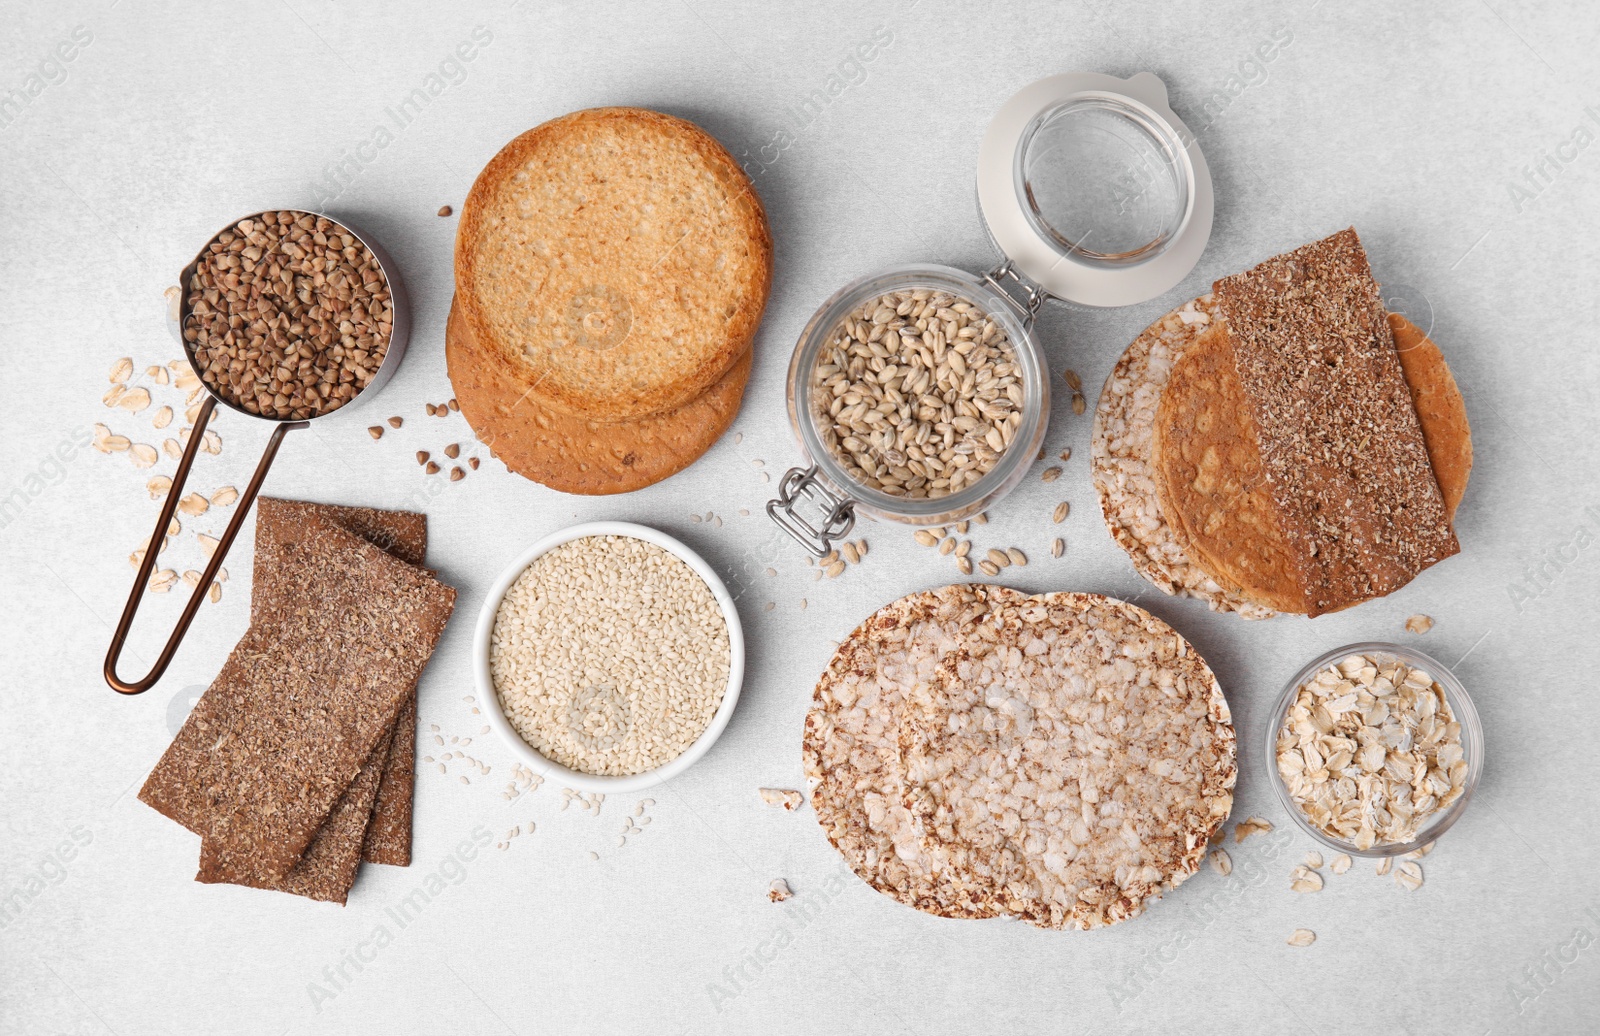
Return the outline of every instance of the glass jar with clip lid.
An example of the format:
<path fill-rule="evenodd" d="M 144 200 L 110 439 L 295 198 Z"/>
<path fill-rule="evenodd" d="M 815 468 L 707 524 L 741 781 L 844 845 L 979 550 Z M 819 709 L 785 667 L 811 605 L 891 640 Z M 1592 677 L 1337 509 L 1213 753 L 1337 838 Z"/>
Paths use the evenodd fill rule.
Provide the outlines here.
<path fill-rule="evenodd" d="M 1148 72 L 1124 79 L 1093 73 L 1065 73 L 1033 83 L 1008 100 L 992 119 L 980 147 L 976 184 L 980 211 L 1003 261 L 983 275 L 932 263 L 893 267 L 850 281 L 823 304 L 801 332 L 786 382 L 789 417 L 807 465 L 788 470 L 766 512 L 776 524 L 818 558 L 850 532 L 858 513 L 915 526 L 958 522 L 991 506 L 1023 480 L 1043 441 L 1050 412 L 1050 370 L 1033 322 L 1048 299 L 1100 308 L 1152 300 L 1176 285 L 1195 267 L 1209 236 L 1213 213 L 1212 180 L 1194 137 L 1170 109 L 1162 80 Z"/>

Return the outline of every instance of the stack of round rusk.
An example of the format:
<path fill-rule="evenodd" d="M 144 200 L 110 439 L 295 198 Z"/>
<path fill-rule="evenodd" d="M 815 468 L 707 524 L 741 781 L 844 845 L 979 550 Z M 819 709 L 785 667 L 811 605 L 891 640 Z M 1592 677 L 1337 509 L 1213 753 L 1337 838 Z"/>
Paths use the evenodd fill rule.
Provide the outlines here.
<path fill-rule="evenodd" d="M 1093 594 L 1053 593 L 1030 596 L 1005 587 L 973 584 L 914 593 L 880 609 L 845 638 L 817 685 L 805 726 L 804 760 L 815 810 L 829 840 L 859 876 L 878 891 L 931 914 L 960 918 L 1013 917 L 1047 928 L 1092 928 L 1136 917 L 1150 900 L 1195 874 L 1211 837 L 1229 814 L 1236 775 L 1235 735 L 1226 701 L 1206 662 L 1170 626 L 1139 607 Z"/>
<path fill-rule="evenodd" d="M 748 178 L 720 143 L 688 121 L 640 108 L 602 108 L 565 115 L 522 134 L 502 149 L 477 178 L 464 206 L 456 244 L 456 289 L 446 334 L 447 364 L 459 405 L 478 437 L 514 472 L 561 491 L 591 495 L 627 492 L 659 482 L 695 461 L 732 423 L 749 376 L 754 338 L 771 288 L 772 247 L 766 216 Z"/>
<path fill-rule="evenodd" d="M 1109 375 L 1097 408 L 1092 447 L 1093 475 L 1108 528 L 1144 577 L 1169 594 L 1185 594 L 1207 601 L 1213 609 L 1259 619 L 1278 613 L 1313 614 L 1346 606 L 1381 592 L 1376 589 L 1319 609 L 1304 591 L 1304 564 L 1282 526 L 1282 484 L 1267 476 L 1252 407 L 1237 372 L 1232 333 L 1216 296 L 1207 294 L 1162 317 L 1134 340 Z M 1402 315 L 1386 314 L 1401 374 L 1410 397 L 1447 526 L 1452 520 L 1471 473 L 1472 447 L 1464 402 L 1439 348 Z M 1375 507 L 1348 525 L 1380 546 L 1391 525 Z M 1346 478 L 1377 437 L 1354 436 L 1346 454 L 1329 460 Z M 1307 439 L 1324 434 L 1310 417 Z M 1348 508 L 1358 512 L 1364 502 L 1356 499 Z M 1402 573 L 1391 581 L 1401 583 L 1413 573 Z"/>

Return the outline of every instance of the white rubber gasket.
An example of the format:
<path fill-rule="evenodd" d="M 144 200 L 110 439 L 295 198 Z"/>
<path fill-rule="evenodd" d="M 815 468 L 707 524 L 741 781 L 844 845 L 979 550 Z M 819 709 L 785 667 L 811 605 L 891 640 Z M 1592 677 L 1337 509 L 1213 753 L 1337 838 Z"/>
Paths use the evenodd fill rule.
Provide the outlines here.
<path fill-rule="evenodd" d="M 1136 304 L 1156 298 L 1177 285 L 1193 270 L 1208 242 L 1215 210 L 1210 172 L 1194 135 L 1169 108 L 1165 83 L 1151 72 L 1141 72 L 1125 80 L 1104 74 L 1076 72 L 1052 76 L 1030 84 L 1007 101 L 991 120 L 980 146 L 977 177 L 980 208 L 994 240 L 1016 270 L 1058 299 L 1087 306 L 1114 307 Z M 1184 147 L 1183 159 L 1191 176 L 1189 210 L 1169 246 L 1144 262 L 1125 266 L 1104 265 L 1066 254 L 1038 231 L 1028 217 L 1018 193 L 1016 172 L 1022 138 L 1038 114 L 1078 98 L 1109 94 L 1138 109 L 1154 121 L 1166 124 Z"/>

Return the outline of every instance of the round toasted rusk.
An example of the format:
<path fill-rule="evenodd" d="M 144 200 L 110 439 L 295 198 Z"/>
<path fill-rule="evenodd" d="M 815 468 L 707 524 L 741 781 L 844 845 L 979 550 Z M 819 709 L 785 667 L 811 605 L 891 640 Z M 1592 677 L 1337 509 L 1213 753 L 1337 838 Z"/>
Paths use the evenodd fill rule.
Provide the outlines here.
<path fill-rule="evenodd" d="M 736 417 L 754 356 L 748 350 L 708 392 L 685 405 L 665 413 L 638 419 L 602 424 L 551 410 L 530 396 L 527 383 L 511 373 L 501 359 L 477 346 L 458 306 L 452 305 L 446 328 L 446 363 L 458 404 L 475 433 L 510 470 L 552 488 L 574 494 L 599 495 L 629 492 L 657 483 L 691 464 L 720 437 Z"/>
<path fill-rule="evenodd" d="M 479 174 L 464 205 L 455 248 L 456 300 L 480 348 L 502 361 L 529 395 L 550 409 L 597 421 L 633 419 L 678 408 L 707 392 L 749 351 L 771 289 L 772 245 L 766 215 L 749 179 L 721 145 L 693 123 L 653 111 L 618 107 L 579 111 L 544 123 L 509 142 Z"/>
<path fill-rule="evenodd" d="M 1098 595 L 1066 592 L 1030 596 L 1004 586 L 960 584 L 908 595 L 881 608 L 844 639 L 818 683 L 805 725 L 803 756 L 815 811 L 826 835 L 856 874 L 881 893 L 931 914 L 961 918 L 1009 916 L 1048 928 L 1092 928 L 1136 917 L 1150 900 L 1195 874 L 1211 836 L 1230 811 L 1236 772 L 1235 734 L 1226 702 L 1211 670 L 1180 634 L 1143 609 Z"/>
<path fill-rule="evenodd" d="M 1161 512 L 1152 447 L 1156 409 L 1173 368 L 1182 356 L 1216 319 L 1214 299 L 1208 294 L 1165 314 L 1137 336 L 1114 366 L 1105 383 L 1097 405 L 1091 444 L 1091 468 L 1105 523 L 1114 540 L 1126 551 L 1140 575 L 1169 595 L 1183 594 L 1206 601 L 1214 611 L 1235 611 L 1249 619 L 1270 617 L 1274 612 L 1221 585 L 1212 575 L 1188 557 L 1176 533 Z"/>
<path fill-rule="evenodd" d="M 1168 314 L 1137 337 L 1112 371 L 1098 404 L 1091 457 L 1106 524 L 1142 575 L 1168 593 L 1184 593 L 1207 601 L 1216 610 L 1234 610 L 1251 619 L 1304 608 L 1296 576 L 1262 478 L 1258 444 L 1232 366 L 1231 347 L 1224 331 L 1209 333 L 1220 319 L 1208 295 Z M 1452 515 L 1464 492 L 1473 456 L 1464 402 L 1438 347 L 1398 314 L 1389 318 L 1446 508 Z"/>
<path fill-rule="evenodd" d="M 1453 518 L 1467 487 L 1473 462 L 1473 451 L 1469 422 L 1463 397 L 1439 347 L 1401 314 L 1391 313 L 1388 317 L 1403 371 L 1417 411 L 1430 462 L 1440 486 L 1447 512 Z"/>
<path fill-rule="evenodd" d="M 1196 339 L 1175 365 L 1158 404 L 1152 439 L 1152 453 L 1159 508 L 1189 558 L 1228 590 L 1271 610 L 1293 612 L 1304 608 L 1296 560 L 1279 525 L 1278 509 L 1265 476 L 1258 441 L 1242 385 L 1235 371 L 1233 350 L 1225 322 L 1218 321 Z"/>

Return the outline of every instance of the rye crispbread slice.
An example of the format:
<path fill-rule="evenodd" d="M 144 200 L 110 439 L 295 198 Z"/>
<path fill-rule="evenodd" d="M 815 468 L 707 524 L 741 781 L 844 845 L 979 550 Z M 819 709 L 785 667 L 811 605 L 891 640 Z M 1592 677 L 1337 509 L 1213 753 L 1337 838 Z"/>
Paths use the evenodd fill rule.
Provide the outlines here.
<path fill-rule="evenodd" d="M 277 617 L 270 612 L 295 598 L 296 573 L 283 556 L 282 545 L 296 541 L 304 524 L 313 518 L 324 519 L 388 552 L 402 561 L 420 567 L 424 564 L 427 541 L 426 514 L 260 497 L 258 501 L 252 593 L 252 622 L 272 622 Z M 414 685 L 395 723 L 369 825 L 365 829 L 361 858 L 367 862 L 407 867 L 411 854 L 417 712 L 416 691 Z"/>
<path fill-rule="evenodd" d="M 693 463 L 728 429 L 737 414 L 752 367 L 753 351 L 747 350 L 722 377 L 703 394 L 677 408 L 641 418 L 602 423 L 575 417 L 549 408 L 529 395 L 527 383 L 509 366 L 484 350 L 473 340 L 460 306 L 452 301 L 446 328 L 446 356 L 449 375 L 462 413 L 476 434 L 511 471 L 562 492 L 595 496 L 629 492 L 657 483 Z"/>
<path fill-rule="evenodd" d="M 1233 344 L 1236 366 L 1259 438 L 1262 462 L 1279 508 L 1282 529 L 1298 565 L 1305 612 L 1313 616 L 1396 590 L 1425 568 L 1459 551 L 1399 360 L 1380 291 L 1354 229 L 1348 229 L 1215 283 L 1214 292 Z"/>
<path fill-rule="evenodd" d="M 636 418 L 687 405 L 712 387 L 750 348 L 771 290 L 772 244 L 766 214 L 748 176 L 720 143 L 689 121 L 641 108 L 613 107 L 573 112 L 529 130 L 508 143 L 479 174 L 463 206 L 455 247 L 455 291 L 474 339 L 502 363 L 530 396 L 552 410 L 601 423 Z"/>
<path fill-rule="evenodd" d="M 204 883 L 228 883 L 298 895 L 317 900 L 345 904 L 361 863 L 365 832 L 370 830 L 375 804 L 393 738 L 382 738 L 316 834 L 299 860 L 281 880 L 236 865 L 229 868 L 210 840 L 203 840 L 197 881 Z"/>
<path fill-rule="evenodd" d="M 216 860 L 210 872 L 221 881 L 258 873 L 279 880 L 289 873 L 374 750 L 386 736 L 432 651 L 454 606 L 455 590 L 326 521 L 311 519 L 298 542 L 283 548 L 303 577 L 277 623 L 251 626 L 139 792 L 141 800 L 211 841 Z"/>

